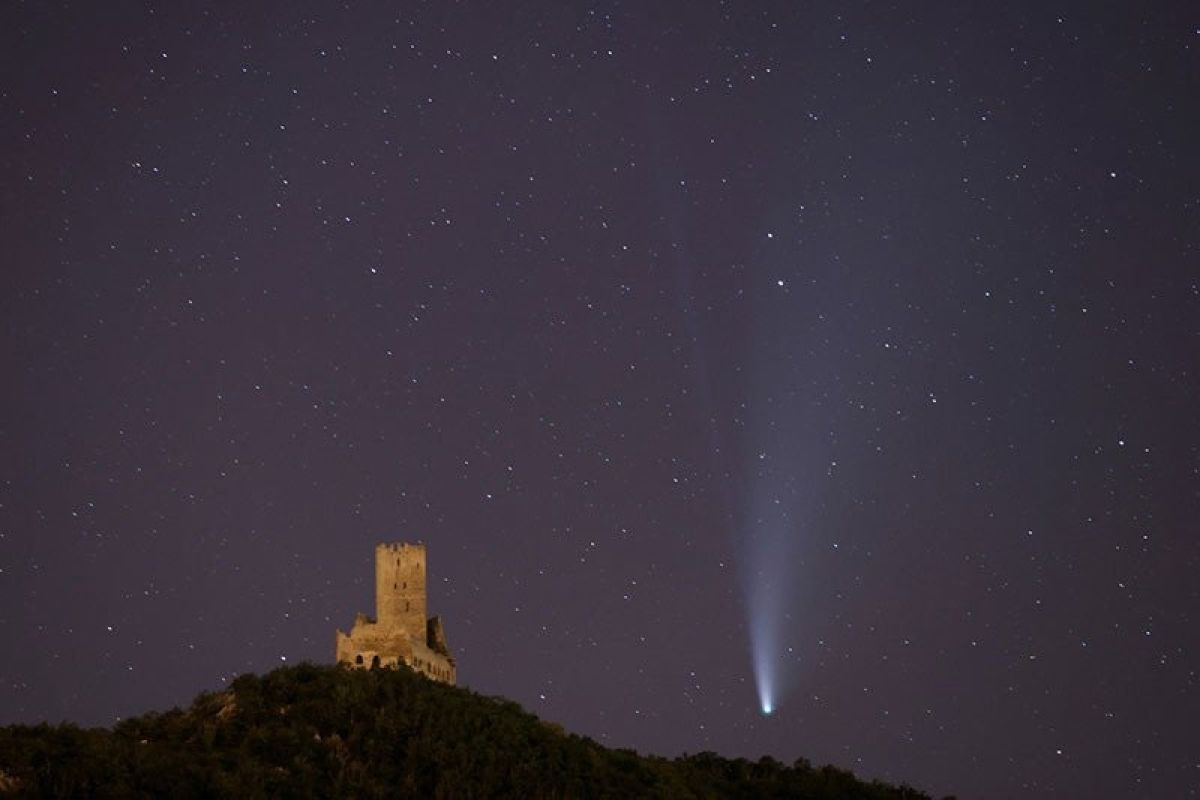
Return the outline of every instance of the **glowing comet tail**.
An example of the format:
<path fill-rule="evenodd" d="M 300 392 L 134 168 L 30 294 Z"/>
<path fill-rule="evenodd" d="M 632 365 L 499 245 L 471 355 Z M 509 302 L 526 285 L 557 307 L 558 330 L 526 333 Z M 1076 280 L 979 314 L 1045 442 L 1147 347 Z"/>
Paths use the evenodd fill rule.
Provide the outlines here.
<path fill-rule="evenodd" d="M 776 709 L 784 688 L 782 679 L 788 670 L 783 644 L 789 612 L 789 590 L 793 577 L 788 574 L 791 561 L 790 526 L 782 518 L 765 524 L 760 518 L 746 541 L 748 551 L 744 555 L 748 624 L 753 668 L 761 713 L 770 716 Z"/>

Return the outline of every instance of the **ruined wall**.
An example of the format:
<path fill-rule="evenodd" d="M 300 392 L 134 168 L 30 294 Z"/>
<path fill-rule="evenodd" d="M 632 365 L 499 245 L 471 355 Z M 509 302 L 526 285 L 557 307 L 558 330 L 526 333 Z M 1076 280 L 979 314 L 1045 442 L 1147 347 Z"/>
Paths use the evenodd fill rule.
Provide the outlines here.
<path fill-rule="evenodd" d="M 450 652 L 443 625 L 440 616 L 434 616 L 429 619 L 427 623 L 426 644 L 436 652 L 449 656 Z"/>
<path fill-rule="evenodd" d="M 456 681 L 456 665 L 452 658 L 437 652 L 426 646 L 414 643 L 412 651 L 405 663 L 410 667 L 425 674 L 432 679 L 455 685 Z"/>
<path fill-rule="evenodd" d="M 364 619 L 356 623 L 349 634 L 337 631 L 336 650 L 337 662 L 361 668 L 406 666 L 421 672 L 433 679 L 452 684 L 456 683 L 456 663 L 452 656 L 435 650 L 427 644 L 409 637 L 403 633 L 396 633 L 396 629 L 386 629 L 368 620 Z"/>

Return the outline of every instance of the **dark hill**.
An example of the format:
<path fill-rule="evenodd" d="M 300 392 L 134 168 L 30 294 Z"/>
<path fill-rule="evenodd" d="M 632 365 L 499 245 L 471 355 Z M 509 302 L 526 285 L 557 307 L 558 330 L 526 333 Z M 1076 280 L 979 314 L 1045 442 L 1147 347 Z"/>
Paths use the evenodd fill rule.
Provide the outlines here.
<path fill-rule="evenodd" d="M 189 709 L 149 714 L 118 723 L 113 729 L 82 729 L 72 725 L 11 726 L 0 730 L 0 794 L 37 797 L 190 797 L 633 798 L 925 798 L 913 789 L 859 781 L 851 773 L 828 766 L 815 769 L 802 759 L 789 767 L 767 757 L 755 762 L 725 759 L 708 752 L 671 760 L 607 748 L 542 721 L 514 703 L 431 682 L 407 670 L 350 670 L 334 667 L 302 665 L 238 678 L 226 692 L 200 695 Z"/>

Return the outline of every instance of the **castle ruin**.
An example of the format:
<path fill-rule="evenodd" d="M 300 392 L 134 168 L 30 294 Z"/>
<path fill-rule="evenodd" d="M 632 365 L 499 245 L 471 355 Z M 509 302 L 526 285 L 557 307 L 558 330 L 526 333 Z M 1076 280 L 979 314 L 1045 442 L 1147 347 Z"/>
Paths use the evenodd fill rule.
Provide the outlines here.
<path fill-rule="evenodd" d="M 426 617 L 426 550 L 423 544 L 380 543 L 375 550 L 376 614 L 374 618 L 358 612 L 349 634 L 336 630 L 336 658 L 338 663 L 360 668 L 408 666 L 434 680 L 454 685 L 456 681 L 456 661 L 450 653 L 440 617 Z"/>

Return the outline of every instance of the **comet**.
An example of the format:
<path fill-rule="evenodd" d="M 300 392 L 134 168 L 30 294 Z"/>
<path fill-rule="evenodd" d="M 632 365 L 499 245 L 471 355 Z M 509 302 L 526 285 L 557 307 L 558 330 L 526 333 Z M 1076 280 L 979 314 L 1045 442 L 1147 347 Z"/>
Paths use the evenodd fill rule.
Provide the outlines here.
<path fill-rule="evenodd" d="M 756 488 L 751 506 L 755 510 L 743 524 L 742 549 L 742 576 L 746 607 L 750 652 L 759 708 L 763 716 L 773 715 L 786 691 L 789 677 L 794 670 L 794 658 L 785 644 L 791 635 L 791 612 L 796 594 L 795 585 L 798 579 L 797 544 L 800 532 L 791 509 L 794 499 L 790 477 L 775 473 L 766 465 L 756 470 Z"/>

